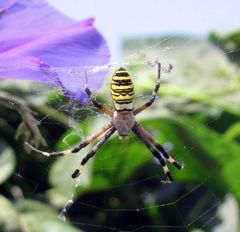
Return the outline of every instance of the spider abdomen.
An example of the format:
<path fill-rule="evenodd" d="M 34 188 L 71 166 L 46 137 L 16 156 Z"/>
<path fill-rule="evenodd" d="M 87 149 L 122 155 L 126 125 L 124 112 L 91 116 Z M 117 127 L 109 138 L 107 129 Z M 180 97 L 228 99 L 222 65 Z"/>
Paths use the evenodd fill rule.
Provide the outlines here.
<path fill-rule="evenodd" d="M 123 137 L 124 137 L 128 136 L 134 125 L 135 119 L 135 117 L 133 111 L 120 112 L 116 111 L 113 114 L 112 122 L 114 126 L 117 130 L 119 135 Z"/>
<path fill-rule="evenodd" d="M 131 78 L 128 73 L 125 69 L 121 67 L 117 70 L 115 72 L 112 78 L 111 91 L 112 98 L 114 105 L 115 109 L 119 111 L 130 111 L 133 109 L 134 93 L 134 87 Z"/>

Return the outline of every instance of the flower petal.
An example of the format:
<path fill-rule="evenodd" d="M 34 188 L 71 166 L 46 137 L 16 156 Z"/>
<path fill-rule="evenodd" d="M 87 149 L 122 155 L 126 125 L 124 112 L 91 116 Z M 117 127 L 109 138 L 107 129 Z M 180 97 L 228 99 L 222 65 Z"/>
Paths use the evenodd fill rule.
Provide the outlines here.
<path fill-rule="evenodd" d="M 6 77 L 9 79 L 30 80 L 38 82 L 48 83 L 49 84 L 60 85 L 59 79 L 56 73 L 50 69 L 49 65 L 45 64 L 44 62 L 39 59 L 35 57 L 30 57 L 24 56 L 26 57 L 14 57 L 2 59 L 0 61 L 0 77 Z"/>
<path fill-rule="evenodd" d="M 0 14 L 0 28 L 1 32 L 0 43 L 0 53 L 20 44 L 24 44 L 45 34 L 49 33 L 49 30 L 61 28 L 70 25 L 75 21 L 57 11 L 44 1 L 34 0 L 1 0 L 0 7 L 0 13 L 2 10 L 2 14 Z"/>
<path fill-rule="evenodd" d="M 1 34 L 0 43 L 0 77 L 6 78 L 31 80 L 53 84 L 57 84 L 61 86 L 68 97 L 76 99 L 86 104 L 87 98 L 84 89 L 85 78 L 83 79 L 86 71 L 89 71 L 89 67 L 104 65 L 108 63 L 110 55 L 106 42 L 102 36 L 93 25 L 94 18 L 90 18 L 77 23 L 51 8 L 48 4 L 43 1 L 35 0 L 26 1 L 22 0 L 16 0 L 6 5 L 1 3 L 0 8 L 0 12 L 3 12 L 0 21 Z M 100 88 L 107 72 L 102 70 L 101 72 L 89 72 L 88 79 L 89 86 L 94 90 Z M 71 67 L 78 67 L 73 70 Z"/>

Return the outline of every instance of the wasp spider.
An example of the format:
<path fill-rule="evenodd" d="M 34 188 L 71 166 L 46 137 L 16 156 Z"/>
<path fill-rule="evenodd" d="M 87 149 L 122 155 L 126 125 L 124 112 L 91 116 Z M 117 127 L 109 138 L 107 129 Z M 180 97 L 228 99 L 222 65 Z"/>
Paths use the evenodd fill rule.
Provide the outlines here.
<path fill-rule="evenodd" d="M 112 136 L 115 131 L 117 131 L 120 137 L 127 137 L 132 129 L 133 131 L 150 151 L 159 161 L 167 178 L 167 182 L 172 182 L 173 178 L 166 164 L 167 160 L 180 170 L 184 167 L 173 159 L 164 148 L 152 135 L 136 122 L 135 115 L 150 107 L 154 101 L 160 87 L 161 65 L 158 61 L 157 65 L 158 69 L 157 78 L 155 87 L 149 100 L 144 104 L 135 110 L 133 106 L 134 98 L 134 86 L 128 72 L 122 67 L 116 70 L 112 78 L 111 87 L 111 94 L 114 107 L 113 111 L 110 110 L 97 101 L 95 97 L 93 97 L 86 81 L 85 90 L 93 104 L 102 112 L 110 116 L 112 120 L 103 127 L 103 128 L 87 138 L 80 144 L 76 147 L 68 150 L 57 152 L 48 152 L 42 151 L 26 143 L 32 150 L 45 156 L 54 157 L 70 155 L 78 152 L 100 136 L 103 135 L 99 142 L 94 146 L 82 160 L 79 168 L 74 171 L 71 178 L 77 178 L 81 173 L 83 166 L 87 163 L 89 159 L 93 157 L 100 147 Z M 172 67 L 170 64 L 170 70 Z"/>

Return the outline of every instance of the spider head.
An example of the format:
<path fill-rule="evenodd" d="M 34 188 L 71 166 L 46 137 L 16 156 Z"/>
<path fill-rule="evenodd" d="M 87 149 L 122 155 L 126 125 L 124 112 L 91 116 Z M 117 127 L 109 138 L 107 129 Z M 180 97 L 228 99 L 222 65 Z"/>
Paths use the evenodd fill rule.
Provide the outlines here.
<path fill-rule="evenodd" d="M 120 67 L 120 68 L 116 70 L 112 78 L 111 89 L 111 94 L 114 106 L 116 110 L 123 111 L 125 110 L 128 111 L 133 109 L 134 93 L 134 86 L 131 78 L 127 71 L 124 68 Z"/>

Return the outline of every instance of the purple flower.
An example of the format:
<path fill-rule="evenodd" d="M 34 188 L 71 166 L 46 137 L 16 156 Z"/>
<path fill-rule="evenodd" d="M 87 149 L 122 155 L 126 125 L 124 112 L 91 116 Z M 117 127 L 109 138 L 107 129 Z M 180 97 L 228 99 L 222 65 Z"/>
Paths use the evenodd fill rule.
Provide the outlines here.
<path fill-rule="evenodd" d="M 88 73 L 88 83 L 90 88 L 94 91 L 101 87 L 103 81 L 106 74 L 106 70 L 94 72 L 91 67 L 106 65 L 109 61 L 109 51 L 106 43 L 103 37 L 93 25 L 94 18 L 90 18 L 80 22 L 77 22 L 58 12 L 51 7 L 43 0 L 1 0 L 0 5 L 0 78 L 29 80 L 57 85 L 61 86 L 65 95 L 72 99 L 78 100 L 85 104 L 89 101 L 84 90 L 85 77 L 84 77 L 86 70 Z"/>

